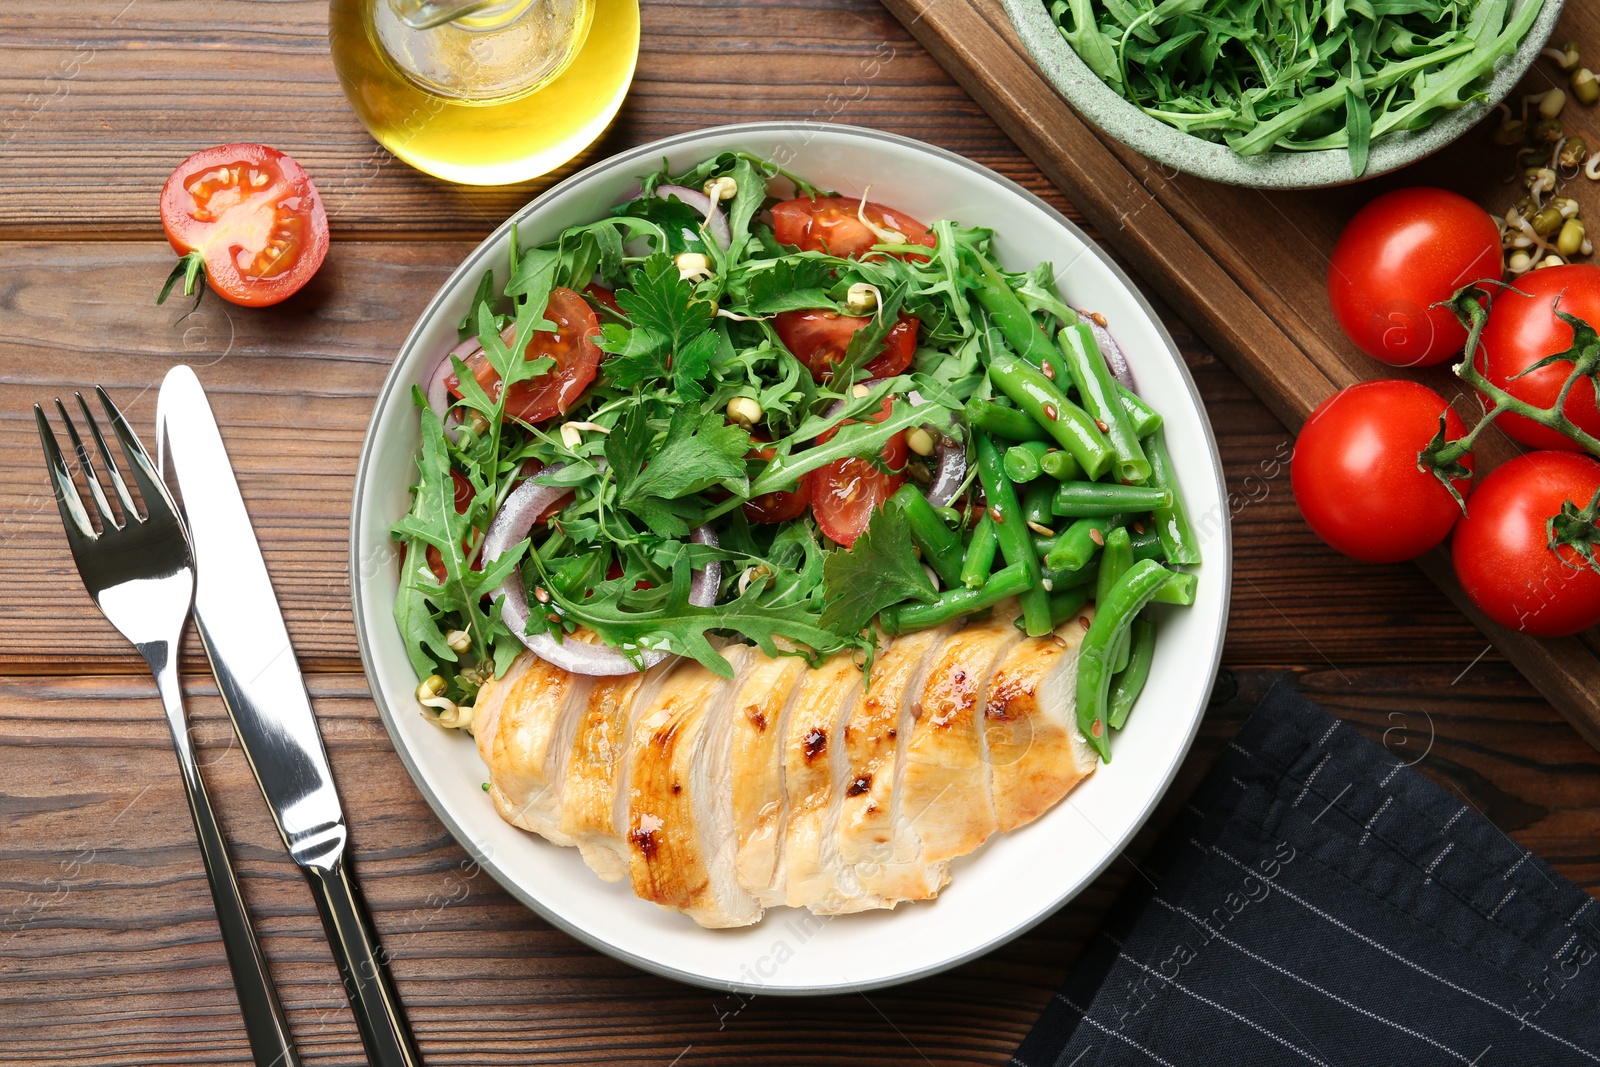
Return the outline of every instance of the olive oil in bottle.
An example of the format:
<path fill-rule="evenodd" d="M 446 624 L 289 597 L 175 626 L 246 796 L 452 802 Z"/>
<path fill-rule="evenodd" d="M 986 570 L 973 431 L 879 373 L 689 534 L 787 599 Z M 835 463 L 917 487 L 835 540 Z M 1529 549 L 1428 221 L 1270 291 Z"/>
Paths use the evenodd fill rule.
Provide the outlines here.
<path fill-rule="evenodd" d="M 550 171 L 574 157 L 601 135 L 619 108 L 632 79 L 639 43 L 639 0 L 480 0 L 466 3 L 437 0 L 331 0 L 330 43 L 334 63 L 351 106 L 375 139 L 393 154 L 419 170 L 459 184 L 493 185 L 522 181 Z"/>

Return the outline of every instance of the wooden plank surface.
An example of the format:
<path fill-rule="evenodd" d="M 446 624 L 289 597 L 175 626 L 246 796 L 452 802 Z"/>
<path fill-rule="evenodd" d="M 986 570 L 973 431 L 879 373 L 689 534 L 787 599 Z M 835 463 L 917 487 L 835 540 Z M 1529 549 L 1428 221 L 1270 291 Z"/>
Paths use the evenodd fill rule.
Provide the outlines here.
<path fill-rule="evenodd" d="M 1295 427 L 1335 390 L 1359 381 L 1401 375 L 1426 383 L 1451 400 L 1470 422 L 1478 415 L 1478 400 L 1442 367 L 1396 370 L 1365 357 L 1341 334 L 1326 297 L 1327 257 L 1342 226 L 1367 199 L 1385 189 L 1412 184 L 1443 184 L 1503 213 L 1521 192 L 1504 180 L 1514 167 L 1512 153 L 1489 142 L 1490 119 L 1429 159 L 1374 181 L 1323 190 L 1269 192 L 1210 183 L 1159 165 L 1120 144 L 1079 117 L 1039 75 L 998 0 L 884 0 L 912 31 L 1156 289 L 1160 291 L 1289 427 Z M 1418 561 L 1422 569 L 1593 745 L 1600 746 L 1600 633 L 1539 641 L 1504 630 L 1467 603 L 1441 550 Z M 1600 13 L 1591 6 L 1571 5 L 1563 13 L 1553 39 L 1600 40 Z M 1480 476 L 1524 449 L 1501 434 L 1486 434 L 1475 449 Z M 1600 118 L 1575 103 L 1563 116 L 1569 130 L 1600 142 Z M 1558 84 L 1548 64 L 1535 64 L 1512 99 Z M 1600 201 L 1580 179 L 1565 188 L 1593 209 Z"/>
<path fill-rule="evenodd" d="M 1273 678 L 1290 669 L 1312 695 L 1440 780 L 1590 891 L 1600 890 L 1600 759 L 1415 568 L 1359 566 L 1324 549 L 1297 518 L 1287 487 L 1288 431 L 1177 315 L 1162 311 L 1198 381 L 1223 451 L 1235 527 L 1236 575 L 1223 678 L 1194 757 L 1133 851 L 1079 899 L 1027 936 L 947 975 L 864 996 L 740 1000 L 642 975 L 549 928 L 475 869 L 424 804 L 392 750 L 359 674 L 344 570 L 353 463 L 379 382 L 418 310 L 472 243 L 541 186 L 465 191 L 387 162 L 371 174 L 374 149 L 345 107 L 326 54 L 320 2 L 78 0 L 0 7 L 5 103 L 0 109 L 0 546 L 0 1063 L 37 1066 L 248 1062 L 169 743 L 142 665 L 82 596 L 41 475 L 28 404 L 100 380 L 145 431 L 153 420 L 153 387 L 173 362 L 194 363 L 211 392 L 310 683 L 344 797 L 364 882 L 428 1063 L 1003 1064 L 1164 822 Z M 739 3 L 646 3 L 640 78 L 616 125 L 594 154 L 718 121 L 786 117 L 858 122 L 928 139 L 995 167 L 1079 219 L 1081 215 L 891 16 L 869 0 Z M 194 315 L 150 303 L 169 262 L 152 205 L 169 168 L 196 147 L 238 138 L 266 140 L 298 155 L 328 191 L 336 238 L 326 266 L 307 293 L 270 312 L 246 312 L 207 298 Z M 187 663 L 196 739 L 300 1046 L 311 1064 L 359 1064 L 359 1045 L 308 895 L 283 853 L 193 647 Z M 1135 213 L 1139 190 L 1108 186 L 1106 197 Z M 85 41 L 94 58 L 60 73 Z M 889 54 L 876 78 L 862 64 Z M 1204 327 L 1203 307 L 1178 309 Z"/>

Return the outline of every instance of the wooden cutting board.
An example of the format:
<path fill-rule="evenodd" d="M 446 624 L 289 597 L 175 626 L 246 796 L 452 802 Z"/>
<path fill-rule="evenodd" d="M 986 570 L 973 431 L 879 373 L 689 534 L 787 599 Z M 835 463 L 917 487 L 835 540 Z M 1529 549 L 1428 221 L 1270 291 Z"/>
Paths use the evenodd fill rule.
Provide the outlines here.
<path fill-rule="evenodd" d="M 1039 74 L 998 0 L 883 0 L 887 6 L 1061 189 L 1147 284 L 1161 294 L 1289 427 L 1296 430 L 1318 403 L 1340 388 L 1366 379 L 1405 374 L 1449 396 L 1470 426 L 1479 412 L 1476 398 L 1444 367 L 1397 372 L 1362 355 L 1341 333 L 1331 314 L 1325 287 L 1328 254 L 1344 224 L 1365 201 L 1389 188 L 1418 184 L 1442 185 L 1503 213 L 1521 190 L 1509 180 L 1515 163 L 1511 151 L 1489 141 L 1494 115 L 1435 157 L 1380 179 L 1338 189 L 1272 193 L 1224 185 L 1178 173 L 1125 147 L 1082 119 Z M 1417 563 L 1592 745 L 1600 746 L 1600 634 L 1594 631 L 1563 639 L 1534 639 L 1499 628 L 1471 606 L 1455 580 L 1447 553 L 1438 549 Z M 1568 4 L 1553 39 L 1585 42 L 1600 62 L 1600 7 Z M 1600 145 L 1600 112 L 1569 101 L 1563 120 L 1593 146 Z M 1493 433 L 1477 448 L 1479 475 L 1518 452 L 1518 445 Z M 1539 60 L 1512 98 L 1565 83 L 1547 60 Z M 1600 188 L 1579 177 L 1564 189 L 1583 203 L 1588 219 L 1600 218 Z"/>

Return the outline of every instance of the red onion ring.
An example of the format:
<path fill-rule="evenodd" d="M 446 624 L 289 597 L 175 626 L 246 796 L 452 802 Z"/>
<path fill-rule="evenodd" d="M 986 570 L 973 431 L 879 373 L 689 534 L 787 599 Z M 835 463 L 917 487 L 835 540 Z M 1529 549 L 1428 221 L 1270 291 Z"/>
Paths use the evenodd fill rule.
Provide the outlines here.
<path fill-rule="evenodd" d="M 708 607 L 714 604 L 720 591 L 722 572 L 721 560 L 712 560 L 705 567 L 693 572 L 688 600 L 691 604 L 701 607 Z M 698 544 L 719 547 L 719 540 L 709 525 L 700 525 L 691 534 L 691 542 Z"/>
<path fill-rule="evenodd" d="M 731 230 L 725 214 L 720 205 L 713 209 L 711 200 L 704 192 L 683 186 L 671 185 L 662 185 L 657 187 L 654 194 L 657 198 L 664 199 L 675 196 L 683 203 L 698 213 L 704 223 L 705 230 L 721 249 L 726 250 L 731 246 Z M 623 249 L 630 255 L 647 255 L 651 251 L 644 238 L 636 238 L 626 243 Z"/>
<path fill-rule="evenodd" d="M 1084 315 L 1084 320 L 1095 337 L 1102 353 L 1115 379 L 1125 387 L 1131 390 L 1136 387 L 1129 363 L 1107 326 L 1103 325 L 1093 314 Z"/>
<path fill-rule="evenodd" d="M 459 434 L 459 424 L 452 425 L 447 417 L 452 404 L 446 380 L 454 372 L 451 355 L 464 361 L 481 348 L 475 337 L 462 342 L 441 358 L 427 376 L 424 388 L 426 399 L 429 407 L 445 426 L 445 433 L 453 441 Z"/>
<path fill-rule="evenodd" d="M 573 673 L 594 676 L 613 676 L 633 673 L 661 662 L 668 654 L 660 650 L 640 650 L 640 665 L 610 646 L 566 639 L 548 633 L 526 634 L 531 613 L 520 566 L 493 591 L 493 598 L 503 598 L 501 616 L 508 628 L 534 655 Z M 479 556 L 488 564 L 527 536 L 538 516 L 570 490 L 564 487 L 543 485 L 532 477 L 516 488 L 508 497 L 487 530 Z M 706 608 L 713 604 L 720 587 L 721 561 L 716 561 L 693 573 L 689 602 Z M 696 543 L 717 545 L 716 537 L 707 526 L 696 529 L 691 537 Z M 541 474 L 555 473 L 565 466 L 557 462 L 544 469 Z"/>
<path fill-rule="evenodd" d="M 968 457 L 965 443 L 940 434 L 936 451 L 938 463 L 933 479 L 924 495 L 934 507 L 949 507 L 966 482 L 968 474 Z"/>

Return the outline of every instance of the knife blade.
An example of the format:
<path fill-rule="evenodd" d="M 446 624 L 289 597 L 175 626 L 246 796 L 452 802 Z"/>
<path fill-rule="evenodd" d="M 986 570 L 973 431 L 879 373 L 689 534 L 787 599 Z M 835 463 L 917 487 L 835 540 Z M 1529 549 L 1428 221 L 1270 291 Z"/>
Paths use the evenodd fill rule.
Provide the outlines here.
<path fill-rule="evenodd" d="M 197 567 L 194 620 L 240 743 L 289 852 L 310 883 L 370 1061 L 379 1067 L 416 1067 L 421 1060 L 346 852 L 347 828 L 324 745 L 271 581 L 206 394 L 192 368 L 179 364 L 165 376 L 157 406 L 157 468 L 173 472 Z"/>

